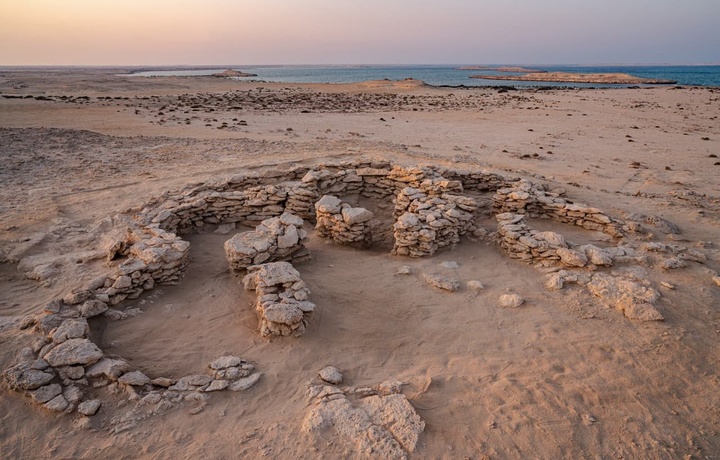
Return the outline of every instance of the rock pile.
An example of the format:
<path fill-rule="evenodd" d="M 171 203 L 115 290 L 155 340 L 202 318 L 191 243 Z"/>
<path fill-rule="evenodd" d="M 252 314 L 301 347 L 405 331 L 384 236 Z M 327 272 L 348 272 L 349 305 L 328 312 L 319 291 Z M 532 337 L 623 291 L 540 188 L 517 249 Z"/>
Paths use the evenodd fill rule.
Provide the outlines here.
<path fill-rule="evenodd" d="M 157 378 L 152 380 L 139 370 L 133 370 L 125 360 L 105 356 L 100 348 L 89 339 L 89 325 L 81 309 L 55 301 L 46 307 L 47 311 L 35 318 L 27 327 L 33 326 L 39 336 L 30 347 L 21 350 L 18 363 L 4 371 L 2 377 L 11 389 L 24 392 L 36 403 L 51 411 L 62 412 L 76 411 L 89 416 L 94 415 L 101 405 L 101 400 L 84 398 L 90 394 L 111 384 L 116 388 L 125 388 L 135 397 L 139 391 L 155 392 L 164 397 L 170 397 L 184 391 L 208 392 L 226 389 L 237 391 L 248 388 L 259 380 L 259 375 L 250 375 L 255 366 L 244 360 L 231 356 L 222 357 L 210 364 L 213 375 L 183 377 L 177 381 L 166 378 Z M 98 301 L 85 301 L 84 306 Z M 93 315 L 99 314 L 95 308 Z"/>
<path fill-rule="evenodd" d="M 604 232 L 614 237 L 623 237 L 622 224 L 606 215 L 599 209 L 569 202 L 563 196 L 564 190 L 547 190 L 542 185 L 533 183 L 524 179 L 516 182 L 510 187 L 501 188 L 496 191 L 493 200 L 493 207 L 497 214 L 508 213 L 521 214 L 533 217 L 545 217 L 564 223 L 576 225 L 589 230 Z"/>
<path fill-rule="evenodd" d="M 310 292 L 306 285 L 300 278 L 299 272 L 288 262 L 275 262 L 247 268 L 249 272 L 243 279 L 245 289 L 255 291 L 257 298 L 255 306 L 260 323 L 260 334 L 265 337 L 274 336 L 302 335 L 315 308 L 315 304 L 307 300 Z"/>
<path fill-rule="evenodd" d="M 274 217 L 263 221 L 254 230 L 237 234 L 225 242 L 224 248 L 231 270 L 242 270 L 254 265 L 281 260 L 293 260 L 297 262 L 309 259 L 309 254 L 304 245 L 308 240 L 307 233 L 302 227 L 304 222 L 301 218 L 289 213 L 285 213 L 278 217 Z"/>
<path fill-rule="evenodd" d="M 655 304 L 661 297 L 658 291 L 640 281 L 597 273 L 587 285 L 588 290 L 594 295 L 602 299 L 621 311 L 627 318 L 643 321 L 663 321 L 665 317 L 656 309 Z"/>
<path fill-rule="evenodd" d="M 357 456 L 364 458 L 385 458 L 400 459 L 405 458 L 415 450 L 420 434 L 424 431 L 425 423 L 400 391 L 401 384 L 394 382 L 386 382 L 374 387 L 352 388 L 339 388 L 328 385 L 317 385 L 310 388 L 310 392 L 314 405 L 304 420 L 303 427 L 304 431 L 325 440 L 329 434 L 349 448 Z"/>
<path fill-rule="evenodd" d="M 402 189 L 396 199 L 395 211 L 396 221 L 393 227 L 395 240 L 393 254 L 420 257 L 434 254 L 439 248 L 453 246 L 459 242 L 460 236 L 474 229 L 473 220 L 477 205 L 474 199 L 464 196 L 449 193 L 445 191 L 462 189 L 462 185 L 455 181 L 437 181 L 427 180 L 422 183 L 421 189 L 410 187 Z"/>
<path fill-rule="evenodd" d="M 368 248 L 372 240 L 370 221 L 374 218 L 374 213 L 366 209 L 358 207 L 353 207 L 347 203 L 343 203 L 339 198 L 329 195 L 325 195 L 315 204 L 316 214 L 316 224 L 315 229 L 320 237 L 328 238 L 339 244 L 348 245 L 356 243 Z"/>
<path fill-rule="evenodd" d="M 623 253 L 621 249 L 606 250 L 593 245 L 587 245 L 571 248 L 562 235 L 554 232 L 540 232 L 528 226 L 523 214 L 503 213 L 495 216 L 498 223 L 498 235 L 501 247 L 507 252 L 509 257 L 546 266 L 551 266 L 560 263 L 569 267 L 585 267 L 589 265 L 602 266 L 611 266 L 613 262 L 613 253 Z"/>

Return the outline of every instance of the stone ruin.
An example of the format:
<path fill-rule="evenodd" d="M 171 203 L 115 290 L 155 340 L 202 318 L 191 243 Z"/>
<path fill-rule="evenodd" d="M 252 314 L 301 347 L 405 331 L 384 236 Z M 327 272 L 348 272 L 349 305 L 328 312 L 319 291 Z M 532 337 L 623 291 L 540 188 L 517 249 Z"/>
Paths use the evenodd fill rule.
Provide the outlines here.
<path fill-rule="evenodd" d="M 354 207 L 331 195 L 325 195 L 315 204 L 316 214 L 316 222 L 315 230 L 320 237 L 330 239 L 338 244 L 345 245 L 357 244 L 363 247 L 369 247 L 372 242 L 372 234 L 371 221 L 375 216 L 373 212 L 360 207 Z"/>
<path fill-rule="evenodd" d="M 286 212 L 278 217 L 274 217 L 263 221 L 254 230 L 237 234 L 224 243 L 226 256 L 232 270 L 242 270 L 254 265 L 281 260 L 303 261 L 309 259 L 309 253 L 303 245 L 308 241 L 306 230 L 302 228 L 304 221 L 290 212 Z"/>
<path fill-rule="evenodd" d="M 298 336 L 303 334 L 308 323 L 308 319 L 315 309 L 315 304 L 307 300 L 310 291 L 301 279 L 298 271 L 289 262 L 275 262 L 250 267 L 247 274 L 243 279 L 244 289 L 256 292 L 257 300 L 255 307 L 260 323 L 260 334 L 265 337 L 274 335 L 283 336 L 293 335 Z"/>
<path fill-rule="evenodd" d="M 440 248 L 457 245 L 461 236 L 475 229 L 473 222 L 478 206 L 473 198 L 449 193 L 449 191 L 462 192 L 462 184 L 458 181 L 436 180 L 429 179 L 422 182 L 421 188 L 405 187 L 397 195 L 395 206 L 395 214 L 397 220 L 393 227 L 395 242 L 393 254 L 417 257 L 433 255 Z"/>
<path fill-rule="evenodd" d="M 608 234 L 621 243 L 638 231 L 639 225 L 614 219 L 598 209 L 570 202 L 562 191 L 524 180 L 515 180 L 485 171 L 461 171 L 432 166 L 405 167 L 380 160 L 362 160 L 249 173 L 197 184 L 153 198 L 130 215 L 119 216 L 126 230 L 111 237 L 105 247 L 109 271 L 45 305 L 41 313 L 26 318 L 19 327 L 33 331 L 31 344 L 20 352 L 17 363 L 2 374 L 11 389 L 24 392 L 48 410 L 94 414 L 101 405 L 96 389 L 106 387 L 127 391 L 132 398 L 160 407 L 179 400 L 203 401 L 209 391 L 248 389 L 260 379 L 253 365 L 235 356 L 224 356 L 209 364 L 210 372 L 175 379 L 147 376 L 120 358 L 106 355 L 90 338 L 92 318 L 101 315 L 110 320 L 123 320 L 128 314 L 115 308 L 127 299 L 135 299 L 158 285 L 178 284 L 189 261 L 189 244 L 180 237 L 207 225 L 238 224 L 255 229 L 231 237 L 224 246 L 231 269 L 248 272 L 243 278 L 244 288 L 255 291 L 260 334 L 265 337 L 303 334 L 314 309 L 309 290 L 291 263 L 311 260 L 304 246 L 308 235 L 303 226 L 314 221 L 317 234 L 340 244 L 373 245 L 372 225 L 379 225 L 374 211 L 349 204 L 357 199 L 394 201 L 393 222 L 379 222 L 393 230 L 392 255 L 422 257 L 457 244 L 463 235 L 484 236 L 497 242 L 510 257 L 553 270 L 544 278 L 548 290 L 561 290 L 566 283 L 584 284 L 589 292 L 636 320 L 663 320 L 655 305 L 661 295 L 645 281 L 618 274 L 597 272 L 619 263 L 656 261 L 664 270 L 681 267 L 685 260 L 702 261 L 704 256 L 697 251 L 656 243 L 601 248 L 591 245 L 574 245 L 555 232 L 538 232 L 528 225 L 526 217 L 545 218 Z M 394 422 L 385 422 L 370 399 L 364 402 L 334 389 L 320 388 L 318 403 L 306 424 L 308 430 L 342 429 L 344 422 L 335 420 L 333 406 L 341 405 L 358 414 L 359 425 L 352 428 L 387 440 L 388 455 L 411 451 L 416 440 L 393 434 L 396 445 L 377 427 L 392 431 Z M 424 425 L 406 402 L 390 403 L 419 433 Z M 457 280 L 429 278 L 432 285 L 453 292 L 462 287 Z M 495 213 L 497 232 L 482 228 L 481 216 Z M 481 197 L 492 193 L 491 208 Z"/>

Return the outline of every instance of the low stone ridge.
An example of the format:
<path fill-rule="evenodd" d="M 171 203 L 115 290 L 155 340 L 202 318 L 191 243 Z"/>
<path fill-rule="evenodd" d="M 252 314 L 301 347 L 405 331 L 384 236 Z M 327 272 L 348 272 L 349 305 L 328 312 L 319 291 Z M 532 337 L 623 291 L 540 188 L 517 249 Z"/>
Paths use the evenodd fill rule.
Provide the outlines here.
<path fill-rule="evenodd" d="M 347 245 L 357 244 L 363 247 L 369 247 L 372 242 L 371 226 L 370 222 L 375 217 L 374 213 L 364 208 L 354 207 L 347 203 L 342 202 L 339 198 L 329 195 L 325 195 L 315 204 L 316 214 L 316 224 L 315 229 L 318 236 L 330 239 L 338 244 Z"/>
<path fill-rule="evenodd" d="M 434 254 L 438 249 L 456 245 L 460 240 L 460 236 L 475 229 L 473 224 L 474 214 L 477 209 L 477 203 L 472 198 L 447 192 L 462 191 L 462 185 L 459 181 L 437 180 L 426 180 L 421 183 L 420 188 L 407 187 L 401 190 L 396 199 L 395 211 L 396 221 L 393 227 L 395 242 L 393 254 L 420 257 Z"/>
<path fill-rule="evenodd" d="M 512 184 L 512 186 L 498 189 L 493 198 L 493 207 L 496 214 L 509 213 L 527 215 L 534 218 L 540 217 L 553 219 L 559 222 L 576 225 L 589 230 L 604 232 L 614 237 L 620 237 L 624 236 L 622 223 L 609 217 L 597 208 L 572 203 L 563 197 L 566 192 L 562 189 L 547 189 L 542 185 L 523 179 Z"/>
<path fill-rule="evenodd" d="M 298 271 L 289 262 L 276 262 L 249 267 L 249 272 L 243 279 L 245 289 L 256 292 L 257 299 L 255 305 L 260 324 L 260 334 L 265 337 L 274 336 L 302 335 L 315 308 L 315 304 L 307 300 L 310 291 L 306 285 L 301 279 Z"/>
<path fill-rule="evenodd" d="M 396 382 L 385 382 L 375 387 L 353 388 L 338 388 L 333 386 L 319 385 L 309 388 L 313 405 L 303 423 L 303 430 L 319 439 L 327 439 L 326 435 L 331 435 L 348 448 L 357 456 L 372 458 L 407 458 L 409 454 L 415 451 L 419 438 L 425 427 L 425 423 L 400 391 L 400 384 Z"/>
<path fill-rule="evenodd" d="M 309 254 L 303 245 L 308 241 L 307 233 L 302 227 L 304 223 L 303 219 L 290 213 L 285 213 L 278 217 L 274 217 L 263 221 L 254 230 L 237 234 L 225 242 L 224 247 L 231 269 L 236 270 L 242 270 L 254 265 L 281 260 L 292 260 L 296 261 L 308 260 Z"/>
<path fill-rule="evenodd" d="M 505 250 L 509 257 L 544 266 L 553 266 L 559 263 L 568 267 L 585 267 L 591 264 L 598 266 L 612 266 L 614 255 L 625 255 L 627 251 L 620 248 L 615 248 L 608 250 L 591 245 L 576 246 L 571 248 L 562 235 L 554 232 L 540 232 L 527 225 L 524 214 L 502 213 L 495 216 L 498 223 L 497 233 L 501 247 Z"/>

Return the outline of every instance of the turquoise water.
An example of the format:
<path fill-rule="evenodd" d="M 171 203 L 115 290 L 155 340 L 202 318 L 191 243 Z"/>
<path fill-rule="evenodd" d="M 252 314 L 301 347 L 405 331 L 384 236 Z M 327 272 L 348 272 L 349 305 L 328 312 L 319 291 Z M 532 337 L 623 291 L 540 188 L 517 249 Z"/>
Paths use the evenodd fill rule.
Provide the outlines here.
<path fill-rule="evenodd" d="M 494 75 L 503 75 L 503 73 L 491 71 L 480 71 L 454 70 L 458 65 L 450 66 L 417 65 L 413 66 L 249 66 L 229 67 L 258 75 L 249 79 L 271 82 L 300 83 L 354 83 L 363 81 L 384 79 L 397 80 L 413 78 L 434 86 L 486 86 L 491 85 L 526 86 L 615 87 L 619 85 L 580 84 L 469 79 L 469 75 L 477 74 Z M 720 86 L 720 66 L 557 66 L 526 66 L 549 71 L 559 71 L 577 73 L 625 73 L 639 77 L 674 80 L 681 85 Z M 209 75 L 226 69 L 227 67 L 179 70 L 158 70 L 137 72 L 133 75 L 146 76 L 188 76 Z"/>

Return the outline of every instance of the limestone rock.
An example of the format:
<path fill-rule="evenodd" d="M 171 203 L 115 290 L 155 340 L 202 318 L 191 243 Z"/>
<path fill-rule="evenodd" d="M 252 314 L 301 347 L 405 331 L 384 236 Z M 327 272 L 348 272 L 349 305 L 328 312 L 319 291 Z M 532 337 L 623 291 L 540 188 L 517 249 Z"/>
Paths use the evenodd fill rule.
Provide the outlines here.
<path fill-rule="evenodd" d="M 248 389 L 255 385 L 259 380 L 263 373 L 254 373 L 247 377 L 238 380 L 228 385 L 227 389 L 231 391 L 243 391 Z"/>
<path fill-rule="evenodd" d="M 478 291 L 484 290 L 485 288 L 481 281 L 475 280 L 471 280 L 466 283 L 466 286 L 471 289 Z"/>
<path fill-rule="evenodd" d="M 55 330 L 50 338 L 53 342 L 58 344 L 67 341 L 68 339 L 85 338 L 89 335 L 89 327 L 87 321 L 83 318 L 76 319 L 67 319 Z"/>
<path fill-rule="evenodd" d="M 412 273 L 412 269 L 411 267 L 407 265 L 405 265 L 398 267 L 398 269 L 396 270 L 396 274 L 401 275 L 408 275 Z"/>
<path fill-rule="evenodd" d="M 68 408 L 69 404 L 65 398 L 61 395 L 58 395 L 43 405 L 44 407 L 52 411 L 58 412 L 62 412 Z"/>
<path fill-rule="evenodd" d="M 101 406 L 101 401 L 97 399 L 93 399 L 95 400 L 90 400 L 84 401 L 78 405 L 78 412 L 86 416 L 91 416 L 95 415 Z"/>
<path fill-rule="evenodd" d="M 420 435 L 424 430 L 425 424 L 402 394 L 391 394 L 386 396 L 374 395 L 354 401 L 334 387 L 324 386 L 316 390 L 315 406 L 310 410 L 303 423 L 303 431 L 322 439 L 331 436 L 352 452 L 352 457 L 361 456 L 370 456 L 374 458 L 405 458 L 415 450 Z"/>
<path fill-rule="evenodd" d="M 49 383 L 55 377 L 51 370 L 44 370 L 32 369 L 30 363 L 22 362 L 5 370 L 2 375 L 11 389 L 21 391 L 35 390 Z"/>
<path fill-rule="evenodd" d="M 340 212 L 340 206 L 342 202 L 339 198 L 328 195 L 324 195 L 319 201 L 315 203 L 316 210 L 323 212 L 332 214 L 336 214 Z"/>
<path fill-rule="evenodd" d="M 318 376 L 324 381 L 336 385 L 342 383 L 343 379 L 342 375 L 338 369 L 332 366 L 327 366 L 319 371 Z"/>
<path fill-rule="evenodd" d="M 89 377 L 99 377 L 103 376 L 110 380 L 115 381 L 122 375 L 130 370 L 130 365 L 122 359 L 103 358 L 87 369 L 86 374 Z"/>
<path fill-rule="evenodd" d="M 82 304 L 79 308 L 81 315 L 86 318 L 90 318 L 102 314 L 108 310 L 108 305 L 105 303 L 98 300 L 88 300 Z"/>
<path fill-rule="evenodd" d="M 440 275 L 431 275 L 425 274 L 424 278 L 427 283 L 437 288 L 451 292 L 457 291 L 460 287 L 460 281 Z"/>
<path fill-rule="evenodd" d="M 223 390 L 227 388 L 230 382 L 226 380 L 218 379 L 220 380 L 213 380 L 204 391 L 207 392 L 211 392 Z"/>
<path fill-rule="evenodd" d="M 588 290 L 594 295 L 602 299 L 621 311 L 629 318 L 644 321 L 663 321 L 665 317 L 653 306 L 660 297 L 659 292 L 638 282 L 628 279 L 610 276 L 598 273 L 594 275 L 592 279 L 587 285 Z"/>
<path fill-rule="evenodd" d="M 352 225 L 366 222 L 374 218 L 374 213 L 366 209 L 362 208 L 355 208 L 350 207 L 346 208 L 343 208 L 341 213 L 344 221 L 346 225 Z"/>
<path fill-rule="evenodd" d="M 292 304 L 274 303 L 264 309 L 264 315 L 266 319 L 272 322 L 281 324 L 292 325 L 303 320 L 303 310 Z"/>
<path fill-rule="evenodd" d="M 103 353 L 94 343 L 87 339 L 83 338 L 74 338 L 66 341 L 55 347 L 43 357 L 50 365 L 54 367 L 75 365 L 78 364 L 86 365 L 94 363 L 102 357 Z"/>
<path fill-rule="evenodd" d="M 150 383 L 150 378 L 140 371 L 134 371 L 123 374 L 118 380 L 119 382 L 127 385 L 136 386 L 142 386 Z"/>
<path fill-rule="evenodd" d="M 499 299 L 499 306 L 506 308 L 515 308 L 520 307 L 524 303 L 524 299 L 520 295 L 516 294 L 502 294 Z"/>
<path fill-rule="evenodd" d="M 214 370 L 219 370 L 239 366 L 245 362 L 242 358 L 235 356 L 228 355 L 217 358 L 209 364 L 209 367 Z"/>
<path fill-rule="evenodd" d="M 583 253 L 571 249 L 563 248 L 558 248 L 556 251 L 557 255 L 561 257 L 561 262 L 566 265 L 572 267 L 583 267 L 587 264 L 588 260 L 587 256 Z"/>
<path fill-rule="evenodd" d="M 32 399 L 37 403 L 42 404 L 47 402 L 51 400 L 62 393 L 62 386 L 58 384 L 49 384 L 41 387 L 31 393 Z"/>
<path fill-rule="evenodd" d="M 256 277 L 261 281 L 258 285 L 271 286 L 300 281 L 300 274 L 289 262 L 276 262 L 275 263 L 263 264 L 256 274 Z"/>

